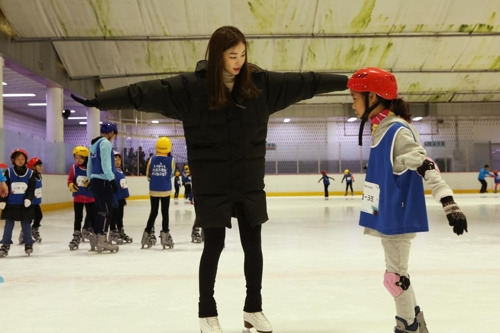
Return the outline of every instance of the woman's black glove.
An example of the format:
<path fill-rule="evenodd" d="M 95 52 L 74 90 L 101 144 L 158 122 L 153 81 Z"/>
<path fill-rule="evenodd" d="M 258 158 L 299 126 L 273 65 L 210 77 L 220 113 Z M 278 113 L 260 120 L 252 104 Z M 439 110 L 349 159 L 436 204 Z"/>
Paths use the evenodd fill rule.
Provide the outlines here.
<path fill-rule="evenodd" d="M 99 106 L 99 102 L 95 99 L 87 100 L 89 99 L 83 99 L 78 97 L 73 94 L 71 94 L 72 99 L 81 104 L 87 107 L 94 107 L 98 108 Z"/>
<path fill-rule="evenodd" d="M 453 231 L 458 235 L 462 235 L 464 231 L 468 233 L 467 226 L 467 222 L 466 217 L 458 205 L 454 201 L 452 196 L 446 196 L 441 199 L 442 206 L 449 222 L 449 225 L 453 227 Z"/>

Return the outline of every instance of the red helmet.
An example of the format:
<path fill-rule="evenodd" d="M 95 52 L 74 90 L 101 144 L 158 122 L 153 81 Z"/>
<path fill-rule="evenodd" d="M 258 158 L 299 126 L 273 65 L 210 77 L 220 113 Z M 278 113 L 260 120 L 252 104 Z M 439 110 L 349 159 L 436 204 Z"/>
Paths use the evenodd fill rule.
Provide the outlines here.
<path fill-rule="evenodd" d="M 27 167 L 30 169 L 33 169 L 33 167 L 39 164 L 42 164 L 42 162 L 39 158 L 35 157 L 31 158 L 27 163 Z"/>
<path fill-rule="evenodd" d="M 373 67 L 367 67 L 357 70 L 348 81 L 347 86 L 350 89 L 357 92 L 374 92 L 379 96 L 387 100 L 393 100 L 398 98 L 396 77 L 391 73 L 381 69 Z"/>
<path fill-rule="evenodd" d="M 10 157 L 11 158 L 11 162 L 14 163 L 14 161 L 18 154 L 19 153 L 23 154 L 25 156 L 26 162 L 28 159 L 28 154 L 24 149 L 20 148 L 17 148 L 13 150 Z"/>
<path fill-rule="evenodd" d="M 322 170 L 321 173 L 322 175 L 326 175 L 326 171 L 324 170 Z"/>

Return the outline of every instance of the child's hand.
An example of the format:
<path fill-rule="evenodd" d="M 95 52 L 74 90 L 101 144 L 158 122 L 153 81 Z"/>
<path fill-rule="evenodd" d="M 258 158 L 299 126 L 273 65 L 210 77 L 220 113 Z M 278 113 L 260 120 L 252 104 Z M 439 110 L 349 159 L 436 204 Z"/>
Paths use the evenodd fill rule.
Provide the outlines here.
<path fill-rule="evenodd" d="M 4 210 L 6 205 L 6 202 L 0 202 L 0 210 Z"/>
<path fill-rule="evenodd" d="M 467 226 L 467 222 L 466 217 L 458 205 L 454 201 L 452 196 L 448 196 L 441 199 L 441 201 L 445 213 L 449 222 L 449 225 L 453 227 L 453 231 L 458 235 L 462 235 L 464 231 L 468 233 Z"/>
<path fill-rule="evenodd" d="M 26 208 L 30 206 L 31 204 L 31 200 L 27 199 L 24 199 L 24 205 Z"/>
<path fill-rule="evenodd" d="M 72 193 L 77 192 L 79 190 L 78 186 L 77 186 L 73 183 L 69 183 L 68 185 L 69 189 Z"/>

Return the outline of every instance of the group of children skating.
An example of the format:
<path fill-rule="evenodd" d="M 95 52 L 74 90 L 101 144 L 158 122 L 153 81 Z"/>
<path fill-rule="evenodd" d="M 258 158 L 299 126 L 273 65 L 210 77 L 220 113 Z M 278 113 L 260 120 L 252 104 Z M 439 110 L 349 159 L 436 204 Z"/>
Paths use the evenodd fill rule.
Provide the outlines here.
<path fill-rule="evenodd" d="M 0 253 L 0 258 L 8 255 L 10 248 L 15 221 L 20 221 L 22 230 L 19 239 L 19 244 L 24 244 L 26 254 L 30 255 L 33 251 L 33 243 L 42 241 L 39 230 L 42 213 L 40 206 L 42 199 L 42 161 L 36 157 L 28 160 L 28 153 L 23 149 L 14 149 L 11 155 L 12 166 L 0 165 L 1 174 L 9 188 L 8 195 L 0 200 L 1 218 L 6 220 Z M 148 161 L 146 175 L 149 182 L 149 189 L 151 209 L 141 240 L 141 248 L 150 248 L 156 244 L 154 223 L 161 203 L 162 227 L 160 234 L 160 243 L 164 248 L 174 248 L 174 242 L 169 229 L 169 207 L 172 190 L 172 179 L 174 175 L 174 199 L 178 199 L 181 183 L 185 188 L 185 200 L 192 205 L 191 176 L 189 168 L 186 164 L 181 172 L 176 171 L 175 161 L 171 154 L 172 144 L 168 137 L 160 137 L 156 143 L 156 154 Z M 89 241 L 91 251 L 96 251 L 95 223 L 97 212 L 94 195 L 87 174 L 90 151 L 86 146 L 78 145 L 73 150 L 74 164 L 69 168 L 67 185 L 73 197 L 74 220 L 72 237 L 68 245 L 70 250 L 78 250 L 82 242 Z M 122 157 L 117 150 L 113 151 L 114 163 L 113 171 L 115 178 L 116 189 L 114 195 L 111 218 L 104 224 L 108 243 L 116 245 L 111 252 L 116 252 L 118 245 L 132 243 L 134 239 L 126 234 L 123 223 L 124 211 L 129 193 L 126 177 L 121 169 Z M 193 243 L 202 243 L 201 229 L 193 226 L 191 237 Z"/>
<path fill-rule="evenodd" d="M 352 184 L 354 181 L 354 177 L 352 173 L 351 173 L 349 169 L 345 169 L 344 171 L 344 175 L 342 179 L 341 183 L 346 182 L 345 195 L 346 197 L 350 188 L 351 197 L 352 197 L 354 193 Z M 329 196 L 329 192 L 330 180 L 336 180 L 332 177 L 328 176 L 326 171 L 322 169 L 321 173 L 321 177 L 318 181 L 318 183 L 323 180 L 324 192 L 324 196 L 325 200 L 328 200 Z"/>

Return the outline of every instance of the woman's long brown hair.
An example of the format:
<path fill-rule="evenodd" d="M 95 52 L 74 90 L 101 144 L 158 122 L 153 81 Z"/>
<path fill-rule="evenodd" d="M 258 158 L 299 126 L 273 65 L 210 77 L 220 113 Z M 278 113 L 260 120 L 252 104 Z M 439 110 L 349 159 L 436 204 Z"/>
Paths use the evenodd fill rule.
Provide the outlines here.
<path fill-rule="evenodd" d="M 218 109 L 224 106 L 228 103 L 230 93 L 223 81 L 223 71 L 224 65 L 223 52 L 241 43 L 244 44 L 248 56 L 248 48 L 245 36 L 240 30 L 232 26 L 224 26 L 217 29 L 212 35 L 208 44 L 205 56 L 205 60 L 207 60 L 207 67 L 206 82 L 209 99 L 209 109 L 212 110 Z M 250 67 L 246 57 L 239 73 L 235 78 L 234 86 L 232 92 L 237 102 L 242 102 L 242 100 L 249 98 L 253 98 L 258 95 L 259 91 L 252 80 Z"/>

